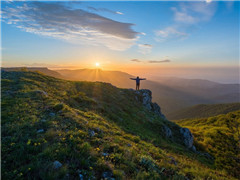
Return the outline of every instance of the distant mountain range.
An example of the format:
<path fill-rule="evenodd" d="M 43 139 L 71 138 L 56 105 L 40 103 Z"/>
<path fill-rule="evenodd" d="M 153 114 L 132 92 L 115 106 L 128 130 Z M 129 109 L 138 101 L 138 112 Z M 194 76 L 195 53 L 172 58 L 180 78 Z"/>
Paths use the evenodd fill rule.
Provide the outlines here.
<path fill-rule="evenodd" d="M 201 104 L 210 104 L 227 103 L 240 102 L 240 84 L 222 84 L 206 80 L 196 79 L 190 79 L 174 78 L 168 77 L 170 78 L 161 78 L 157 81 L 146 80 L 141 82 L 141 87 L 139 88 L 150 89 L 153 94 L 153 101 L 157 102 L 161 107 L 163 112 L 167 118 L 175 112 L 194 105 Z M 135 77 L 124 72 L 116 71 L 106 71 L 99 69 L 88 69 L 68 70 L 68 69 L 52 71 L 47 68 L 39 68 L 26 68 L 30 71 L 38 71 L 50 76 L 53 76 L 59 78 L 76 81 L 98 81 L 107 82 L 121 88 L 135 88 L 135 82 L 129 79 L 130 78 Z M 7 71 L 16 70 L 16 68 L 1 68 Z"/>
<path fill-rule="evenodd" d="M 171 120 L 177 120 L 195 118 L 205 118 L 222 114 L 227 114 L 227 113 L 235 111 L 240 110 L 240 103 L 227 103 L 225 104 L 203 104 L 195 105 L 191 107 L 186 108 L 178 111 L 171 114 L 169 114 L 168 119 Z"/>

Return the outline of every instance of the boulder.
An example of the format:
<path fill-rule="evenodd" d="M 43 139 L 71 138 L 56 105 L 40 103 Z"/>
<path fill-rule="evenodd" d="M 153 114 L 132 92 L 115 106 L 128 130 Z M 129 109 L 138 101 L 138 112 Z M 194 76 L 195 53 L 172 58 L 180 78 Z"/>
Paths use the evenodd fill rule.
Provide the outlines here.
<path fill-rule="evenodd" d="M 192 151 L 196 153 L 197 151 L 195 146 L 193 145 L 191 148 Z"/>
<path fill-rule="evenodd" d="M 44 129 L 41 129 L 37 130 L 37 133 L 41 133 L 44 132 Z"/>
<path fill-rule="evenodd" d="M 171 138 L 172 136 L 172 132 L 170 128 L 168 126 L 164 125 L 162 128 L 162 130 L 166 138 Z"/>
<path fill-rule="evenodd" d="M 169 162 L 170 164 L 174 164 L 176 167 L 177 163 L 177 162 L 174 157 L 170 156 L 167 157 L 171 160 Z"/>
<path fill-rule="evenodd" d="M 89 130 L 89 136 L 92 137 L 96 134 L 95 133 L 94 130 Z"/>
<path fill-rule="evenodd" d="M 151 111 L 158 115 L 162 118 L 166 120 L 165 116 L 161 113 L 161 109 L 159 105 L 156 103 L 152 103 L 152 92 L 150 90 L 146 89 L 142 89 L 138 91 L 135 91 L 135 92 L 138 96 L 135 97 L 137 101 L 140 101 L 143 105 L 144 106 L 150 111 Z"/>
<path fill-rule="evenodd" d="M 102 175 L 103 179 L 114 179 L 112 178 L 113 174 L 111 171 L 105 171 L 107 172 L 103 172 Z"/>
<path fill-rule="evenodd" d="M 59 161 L 54 161 L 53 166 L 54 169 L 57 169 L 63 166 L 62 165 Z"/>
<path fill-rule="evenodd" d="M 49 114 L 50 117 L 54 117 L 55 115 L 56 114 L 52 112 L 50 113 Z"/>
<path fill-rule="evenodd" d="M 152 92 L 150 90 L 144 89 L 140 89 L 142 90 L 136 91 L 137 94 L 141 96 L 141 100 L 143 105 L 149 110 L 152 110 L 151 104 L 152 102 L 151 103 L 152 99 Z"/>
<path fill-rule="evenodd" d="M 42 119 L 41 122 L 46 122 L 47 120 L 46 119 Z"/>
<path fill-rule="evenodd" d="M 183 140 L 183 144 L 188 148 L 192 148 L 193 144 L 193 136 L 189 129 L 187 128 L 180 128 L 180 132 L 182 136 Z"/>
<path fill-rule="evenodd" d="M 42 90 L 35 90 L 34 92 L 43 96 L 47 97 L 48 96 L 47 92 L 46 92 Z"/>
<path fill-rule="evenodd" d="M 162 114 L 160 106 L 156 103 L 151 103 L 152 109 L 153 112 L 161 117 L 166 120 L 166 117 Z"/>
<path fill-rule="evenodd" d="M 82 180 L 83 180 L 83 175 L 81 174 L 79 174 L 79 179 Z"/>

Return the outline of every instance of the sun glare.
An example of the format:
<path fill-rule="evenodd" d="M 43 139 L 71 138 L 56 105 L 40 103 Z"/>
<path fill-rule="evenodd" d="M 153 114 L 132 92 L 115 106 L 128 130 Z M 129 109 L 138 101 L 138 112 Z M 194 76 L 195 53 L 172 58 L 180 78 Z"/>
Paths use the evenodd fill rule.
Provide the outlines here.
<path fill-rule="evenodd" d="M 95 64 L 96 67 L 99 67 L 100 65 L 97 61 Z"/>

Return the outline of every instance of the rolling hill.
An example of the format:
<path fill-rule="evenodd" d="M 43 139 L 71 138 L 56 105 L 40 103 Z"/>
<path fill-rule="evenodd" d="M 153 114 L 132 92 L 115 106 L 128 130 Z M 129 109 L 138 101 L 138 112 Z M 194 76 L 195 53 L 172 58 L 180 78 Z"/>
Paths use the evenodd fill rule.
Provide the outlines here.
<path fill-rule="evenodd" d="M 199 104 L 208 104 L 227 103 L 240 102 L 240 84 L 222 84 L 206 80 L 196 79 L 186 79 L 170 77 L 166 78 L 161 77 L 158 81 L 153 81 L 149 80 L 141 82 L 141 88 L 150 89 L 153 93 L 153 100 L 157 102 L 161 106 L 162 110 L 167 117 L 172 113 L 182 109 L 188 107 Z M 69 80 L 76 80 L 99 81 L 108 82 L 118 87 L 125 88 L 135 88 L 135 83 L 128 79 L 134 76 L 123 72 L 115 71 L 104 71 L 100 69 L 80 69 L 78 70 L 58 70 L 58 72 Z"/>
<path fill-rule="evenodd" d="M 115 87 L 108 83 L 96 82 L 86 82 L 70 81 L 59 79 L 34 72 L 24 71 L 14 71 L 8 72 L 2 71 L 2 80 L 1 122 L 2 130 L 2 179 L 102 179 L 195 179 L 235 179 L 234 177 L 220 170 L 215 168 L 213 159 L 206 157 L 201 153 L 192 150 L 192 135 L 187 129 L 165 119 L 157 104 L 151 102 L 151 91 L 147 90 L 136 91 L 128 89 L 122 89 Z"/>
<path fill-rule="evenodd" d="M 150 89 L 153 93 L 153 100 L 158 103 L 161 107 L 162 111 L 167 118 L 170 114 L 172 116 L 176 111 L 199 104 L 210 104 L 229 103 L 240 102 L 240 84 L 222 84 L 206 80 L 194 79 L 168 78 L 159 78 L 158 82 L 149 80 L 141 82 L 141 88 L 146 89 Z M 67 70 L 61 70 L 53 71 L 46 68 L 27 68 L 28 70 L 33 71 L 38 71 L 51 76 L 67 80 L 80 81 L 90 81 L 95 82 L 97 81 L 110 83 L 117 87 L 124 88 L 131 88 L 135 89 L 135 82 L 129 79 L 134 76 L 123 72 L 117 71 L 106 71 L 99 69 L 89 69 Z"/>
<path fill-rule="evenodd" d="M 239 179 L 240 177 L 240 118 L 240 110 L 232 112 L 224 114 L 207 118 L 188 119 L 177 121 L 178 124 L 182 126 L 190 129 L 193 133 L 195 140 L 195 144 L 197 148 L 203 151 L 207 151 L 208 152 L 215 157 L 215 166 L 219 168 L 223 168 L 231 174 Z"/>
<path fill-rule="evenodd" d="M 226 114 L 233 111 L 240 110 L 240 103 L 229 103 L 225 104 L 202 104 L 193 106 L 173 113 L 168 116 L 168 119 L 171 120 L 189 119 L 192 118 L 201 118 L 214 116 L 222 114 Z"/>

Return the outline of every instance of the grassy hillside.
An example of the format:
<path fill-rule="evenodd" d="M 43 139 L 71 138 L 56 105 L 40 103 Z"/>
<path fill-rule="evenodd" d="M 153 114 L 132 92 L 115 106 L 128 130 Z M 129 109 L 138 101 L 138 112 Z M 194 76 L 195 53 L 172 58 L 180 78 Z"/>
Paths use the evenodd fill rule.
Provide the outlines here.
<path fill-rule="evenodd" d="M 153 100 L 158 103 L 161 107 L 163 113 L 168 117 L 173 113 L 184 108 L 199 104 L 209 104 L 228 103 L 239 102 L 240 90 L 240 85 L 236 84 L 221 84 L 214 82 L 205 80 L 195 79 L 186 79 L 176 78 L 170 77 L 172 78 L 159 78 L 157 82 L 149 80 L 141 82 L 141 88 L 148 89 L 152 90 L 153 96 Z M 95 82 L 98 81 L 110 83 L 115 86 L 122 88 L 131 88 L 135 89 L 135 82 L 129 79 L 133 76 L 124 72 L 116 71 L 107 71 L 99 69 L 92 69 L 62 70 L 53 71 L 46 68 L 27 68 L 28 70 L 41 72 L 47 75 L 67 80 L 78 81 L 91 81 Z M 16 70 L 16 68 L 3 68 L 7 71 L 11 70 Z"/>
<path fill-rule="evenodd" d="M 13 71 L 30 71 L 34 72 L 43 73 L 43 74 L 57 78 L 64 78 L 61 74 L 55 71 L 49 69 L 45 67 L 15 67 L 11 68 L 0 68 L 4 71 L 8 71 L 6 72 Z"/>
<path fill-rule="evenodd" d="M 197 105 L 172 113 L 168 116 L 168 119 L 172 120 L 176 120 L 194 118 L 201 118 L 214 116 L 222 114 L 226 114 L 233 111 L 240 110 L 240 103 L 228 103 L 224 104 L 203 104 Z"/>
<path fill-rule="evenodd" d="M 141 88 L 150 89 L 153 93 L 153 98 L 161 107 L 167 118 L 172 113 L 187 107 L 199 104 L 207 104 L 226 103 L 239 102 L 240 90 L 240 84 L 222 84 L 206 80 L 196 79 L 186 79 L 170 77 L 169 78 L 165 77 L 165 78 L 161 77 L 156 81 L 151 81 L 150 79 L 141 82 Z M 115 71 L 106 71 L 99 69 L 79 69 L 77 70 L 58 70 L 58 72 L 64 77 L 69 80 L 76 80 L 99 81 L 108 82 L 118 87 L 125 88 L 135 88 L 135 83 L 128 79 L 134 76 L 123 72 Z"/>
<path fill-rule="evenodd" d="M 216 167 L 224 169 L 231 174 L 239 178 L 240 178 L 240 111 L 234 111 L 236 112 L 231 112 L 225 115 L 221 115 L 207 118 L 197 119 L 189 119 L 178 121 L 176 122 L 180 125 L 189 128 L 192 132 L 195 138 L 195 144 L 197 148 L 203 151 L 207 151 L 208 152 L 215 157 L 215 163 Z"/>
<path fill-rule="evenodd" d="M 2 111 L 1 115 L 2 123 L 2 179 L 98 179 L 102 178 L 129 179 L 200 179 L 235 179 L 221 170 L 216 170 L 213 161 L 199 154 L 194 153 L 181 145 L 181 137 L 179 133 L 179 126 L 169 121 L 162 119 L 154 113 L 148 110 L 136 99 L 137 95 L 135 91 L 117 88 L 108 83 L 79 82 L 67 81 L 58 79 L 33 72 L 16 72 L 2 72 Z M 164 125 L 171 127 L 174 138 L 166 139 L 161 129 Z"/>

